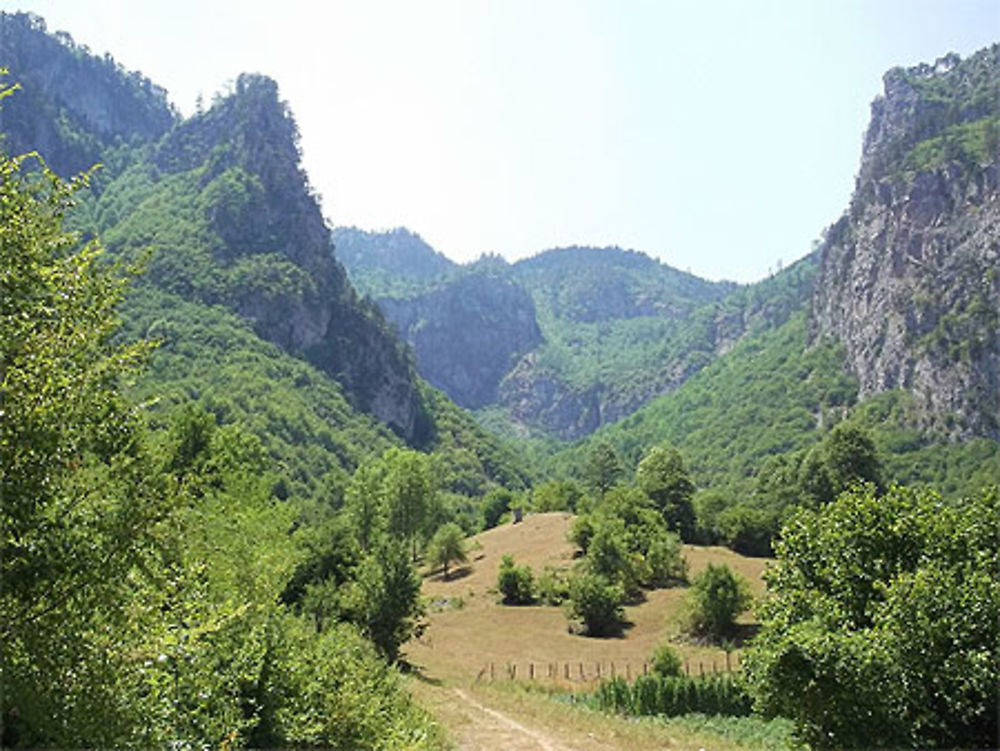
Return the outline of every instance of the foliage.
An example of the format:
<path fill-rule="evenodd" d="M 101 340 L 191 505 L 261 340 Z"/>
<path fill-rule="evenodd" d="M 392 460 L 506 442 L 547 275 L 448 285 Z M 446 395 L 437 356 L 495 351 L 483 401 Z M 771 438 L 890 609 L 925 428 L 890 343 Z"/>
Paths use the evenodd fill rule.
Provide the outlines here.
<path fill-rule="evenodd" d="M 617 636 L 624 626 L 624 611 L 622 607 L 625 597 L 625 593 L 620 585 L 611 583 L 605 578 L 596 574 L 586 572 L 571 578 L 569 588 L 569 598 L 566 604 L 567 617 L 572 621 L 579 622 L 585 634 L 594 637 Z"/>
<path fill-rule="evenodd" d="M 594 444 L 590 452 L 585 471 L 585 477 L 590 488 L 597 493 L 600 500 L 604 499 L 606 492 L 614 486 L 623 472 L 622 463 L 615 450 L 609 443 L 599 441 Z"/>
<path fill-rule="evenodd" d="M 534 602 L 534 577 L 532 569 L 528 565 L 516 566 L 512 555 L 504 555 L 498 570 L 498 579 L 497 584 L 498 590 L 502 596 L 502 603 L 509 605 L 526 605 Z"/>
<path fill-rule="evenodd" d="M 550 565 L 546 565 L 537 580 L 536 588 L 537 599 L 545 605 L 556 606 L 561 605 L 569 598 L 569 579 L 564 569 L 554 567 Z"/>
<path fill-rule="evenodd" d="M 800 510 L 786 524 L 777 548 L 778 564 L 767 576 L 773 596 L 760 612 L 763 628 L 745 662 L 750 688 L 760 709 L 793 718 L 803 739 L 818 747 L 981 747 L 991 745 L 997 734 L 998 622 L 1000 591 L 996 576 L 1000 560 L 996 531 L 1000 524 L 1000 494 L 994 489 L 959 504 L 946 504 L 934 492 L 896 487 L 880 498 L 870 489 L 856 489 L 817 511 Z"/>
<path fill-rule="evenodd" d="M 468 559 L 464 541 L 464 534 L 461 528 L 453 522 L 449 522 L 438 529 L 432 538 L 428 546 L 427 558 L 431 566 L 443 568 L 444 578 L 447 579 L 449 575 L 449 566 L 453 563 L 463 563 Z"/>
<path fill-rule="evenodd" d="M 597 691 L 598 706 L 604 711 L 619 712 L 634 715 L 652 715 L 675 716 L 698 712 L 710 715 L 722 715 L 740 717 L 751 715 L 752 701 L 739 680 L 729 676 L 708 676 L 695 678 L 678 675 L 654 673 L 649 675 L 638 676 L 632 685 L 619 677 L 602 682 Z"/>
<path fill-rule="evenodd" d="M 683 665 L 680 655 L 668 644 L 662 644 L 655 650 L 651 659 L 653 673 L 660 676 L 680 676 L 683 671 L 682 669 Z"/>
<path fill-rule="evenodd" d="M 264 748 L 285 745 L 304 748 L 397 749 L 411 751 L 440 748 L 444 745 L 441 731 L 405 692 L 399 677 L 352 628 L 344 625 L 317 633 L 297 619 L 287 616 L 274 624 L 275 633 L 267 658 L 268 668 L 263 688 L 269 701 L 264 707 L 262 721 L 251 738 L 250 746 Z"/>
<path fill-rule="evenodd" d="M 636 479 L 638 486 L 650 499 L 663 515 L 669 529 L 679 534 L 683 540 L 691 541 L 694 536 L 695 519 L 691 500 L 696 487 L 684 467 L 683 460 L 678 450 L 666 445 L 660 445 L 649 449 L 638 464 L 636 471 Z"/>
<path fill-rule="evenodd" d="M 707 636 L 719 640 L 731 634 L 737 617 L 749 608 L 752 599 L 747 581 L 741 576 L 735 573 L 725 565 L 716 565 L 710 563 L 704 571 L 694 577 L 686 602 L 687 608 L 687 627 L 692 633 Z"/>
<path fill-rule="evenodd" d="M 432 476 L 430 459 L 427 455 L 413 450 L 394 448 L 388 451 L 381 460 L 385 467 L 383 485 L 388 517 L 388 530 L 391 536 L 410 542 L 414 562 L 416 560 L 419 535 L 423 530 L 436 490 Z"/>
<path fill-rule="evenodd" d="M 386 539 L 373 551 L 362 557 L 358 567 L 351 597 L 351 620 L 357 624 L 362 634 L 369 638 L 382 655 L 391 662 L 398 659 L 400 647 L 409 639 L 422 633 L 424 609 L 420 597 L 420 579 L 407 554 L 406 545 Z"/>
<path fill-rule="evenodd" d="M 603 504 L 599 504 L 592 513 L 578 516 L 571 529 L 571 538 L 585 553 L 584 563 L 587 570 L 620 585 L 627 596 L 633 599 L 640 597 L 642 587 L 662 587 L 686 579 L 686 562 L 682 556 L 680 540 L 674 533 L 668 531 L 664 517 L 652 504 L 644 493 L 636 488 L 618 487 L 608 493 Z"/>

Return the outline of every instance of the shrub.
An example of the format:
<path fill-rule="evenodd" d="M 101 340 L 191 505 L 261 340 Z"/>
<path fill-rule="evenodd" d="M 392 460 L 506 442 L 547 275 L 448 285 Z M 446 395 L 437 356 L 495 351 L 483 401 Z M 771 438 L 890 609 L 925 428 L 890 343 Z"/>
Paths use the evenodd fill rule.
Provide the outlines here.
<path fill-rule="evenodd" d="M 624 612 L 622 606 L 624 599 L 624 593 L 621 587 L 610 583 L 603 577 L 595 574 L 586 573 L 571 579 L 567 607 L 567 618 L 581 622 L 585 634 L 596 637 L 611 636 L 621 633 L 624 622 Z"/>
<path fill-rule="evenodd" d="M 546 605 L 561 605 L 569 598 L 569 582 L 563 570 L 547 565 L 538 579 L 537 586 L 537 598 Z"/>
<path fill-rule="evenodd" d="M 529 566 L 516 566 L 512 555 L 504 555 L 498 572 L 498 589 L 503 597 L 503 603 L 509 605 L 531 604 L 534 600 L 533 573 Z"/>
<path fill-rule="evenodd" d="M 747 581 L 741 576 L 732 572 L 728 566 L 709 564 L 706 569 L 695 578 L 687 600 L 687 627 L 690 632 L 720 640 L 732 632 L 736 617 L 748 609 L 752 599 Z"/>
<path fill-rule="evenodd" d="M 631 686 L 620 677 L 602 682 L 596 693 L 597 704 L 602 710 L 637 715 L 655 715 L 674 716 L 698 712 L 710 715 L 749 716 L 752 710 L 752 700 L 745 690 L 740 680 L 730 676 L 707 676 L 695 678 L 684 676 L 660 675 L 656 673 L 638 677 Z"/>
<path fill-rule="evenodd" d="M 652 657 L 652 669 L 655 674 L 663 676 L 680 676 L 682 673 L 682 660 L 675 650 L 667 644 L 663 644 L 657 648 Z"/>

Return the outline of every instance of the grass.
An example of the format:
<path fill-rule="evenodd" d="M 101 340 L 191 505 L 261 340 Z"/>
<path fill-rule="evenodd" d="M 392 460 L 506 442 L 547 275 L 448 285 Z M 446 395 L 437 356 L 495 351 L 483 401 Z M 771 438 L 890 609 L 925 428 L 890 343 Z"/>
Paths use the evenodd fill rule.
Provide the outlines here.
<path fill-rule="evenodd" d="M 493 663 L 494 677 L 506 674 L 507 666 L 516 666 L 517 677 L 527 677 L 533 663 L 537 677 L 548 676 L 550 664 L 558 664 L 557 673 L 564 678 L 569 663 L 571 679 L 567 688 L 586 688 L 599 677 L 607 677 L 612 673 L 638 675 L 658 644 L 670 638 L 693 674 L 726 668 L 726 652 L 718 647 L 693 644 L 678 638 L 676 620 L 687 588 L 660 589 L 648 593 L 646 602 L 625 608 L 630 625 L 621 638 L 595 639 L 569 633 L 562 608 L 546 606 L 501 606 L 495 588 L 498 568 L 503 554 L 512 554 L 518 564 L 529 564 L 538 574 L 545 565 L 568 568 L 574 565 L 574 548 L 566 537 L 573 517 L 567 513 L 528 515 L 522 523 L 494 528 L 474 537 L 481 547 L 470 555 L 469 563 L 445 581 L 438 573 L 425 577 L 423 593 L 432 602 L 452 602 L 461 597 L 462 608 L 433 608 L 425 635 L 406 646 L 406 658 L 428 676 L 464 684 L 488 677 L 489 665 Z M 767 563 L 766 559 L 748 558 L 721 547 L 684 546 L 692 577 L 711 563 L 725 563 L 749 580 L 755 596 L 763 593 L 762 574 Z M 730 665 L 738 665 L 739 653 L 730 655 Z M 752 626 L 752 616 L 743 616 L 743 625 Z"/>

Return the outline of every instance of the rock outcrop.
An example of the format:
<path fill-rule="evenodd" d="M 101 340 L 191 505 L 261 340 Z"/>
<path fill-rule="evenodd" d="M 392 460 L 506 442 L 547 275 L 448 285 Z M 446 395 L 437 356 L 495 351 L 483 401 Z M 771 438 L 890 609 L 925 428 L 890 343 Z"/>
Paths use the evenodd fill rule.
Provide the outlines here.
<path fill-rule="evenodd" d="M 496 402 L 499 383 L 522 355 L 540 344 L 542 339 L 532 299 L 522 287 L 503 275 L 471 271 L 458 276 L 422 294 L 408 298 L 383 298 L 378 301 L 387 318 L 394 323 L 401 335 L 413 348 L 420 372 L 430 383 L 446 392 L 456 403 L 470 409 L 477 409 Z"/>
<path fill-rule="evenodd" d="M 976 435 L 1000 438 L 1000 201 L 997 135 L 1000 129 L 1000 44 L 964 60 L 951 55 L 934 64 L 890 71 L 885 77 L 885 94 L 872 104 L 872 120 L 865 138 L 861 169 L 849 212 L 831 228 L 824 243 L 812 305 L 812 337 L 834 336 L 845 344 L 850 369 L 858 377 L 861 397 L 896 388 L 911 390 L 920 405 L 919 425 L 959 439 Z"/>

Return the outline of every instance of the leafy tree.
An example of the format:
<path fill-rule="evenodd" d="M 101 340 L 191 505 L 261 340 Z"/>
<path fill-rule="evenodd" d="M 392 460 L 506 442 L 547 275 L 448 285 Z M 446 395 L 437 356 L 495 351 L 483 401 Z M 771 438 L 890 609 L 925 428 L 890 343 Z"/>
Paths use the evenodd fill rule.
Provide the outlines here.
<path fill-rule="evenodd" d="M 692 586 L 687 599 L 687 607 L 688 627 L 693 633 L 706 635 L 715 639 L 722 639 L 732 631 L 736 618 L 748 609 L 752 599 L 748 584 L 744 578 L 734 572 L 726 565 L 708 564 L 707 568 L 693 579 Z"/>
<path fill-rule="evenodd" d="M 620 633 L 624 625 L 624 614 L 623 605 L 625 594 L 620 585 L 610 583 L 606 578 L 593 573 L 584 573 L 570 579 L 569 598 L 566 604 L 567 618 L 580 622 L 586 635 L 597 637 L 613 636 Z"/>
<path fill-rule="evenodd" d="M 422 529 L 436 491 L 431 470 L 431 462 L 428 455 L 413 450 L 392 448 L 383 457 L 385 468 L 384 492 L 388 509 L 388 531 L 393 535 L 410 543 L 413 561 L 417 559 L 418 536 Z"/>
<path fill-rule="evenodd" d="M 615 485 L 623 472 L 623 468 L 620 458 L 611 444 L 605 441 L 598 441 L 592 446 L 585 469 L 585 474 L 588 485 L 598 494 L 599 499 L 603 501 L 607 491 Z"/>
<path fill-rule="evenodd" d="M 516 495 L 507 488 L 501 487 L 491 489 L 485 496 L 482 505 L 483 521 L 484 529 L 488 529 L 496 527 L 503 515 L 509 511 Z"/>
<path fill-rule="evenodd" d="M 509 605 L 531 604 L 534 600 L 534 579 L 532 569 L 528 566 L 516 566 L 513 557 L 509 554 L 503 556 L 498 572 L 498 589 L 503 597 L 503 603 Z"/>
<path fill-rule="evenodd" d="M 1000 545 L 995 531 L 1000 527 L 1000 495 L 995 488 L 960 504 L 946 504 L 931 491 L 895 487 L 881 498 L 869 487 L 852 491 L 816 511 L 800 510 L 785 524 L 776 550 L 778 561 L 767 577 L 772 596 L 761 609 L 762 630 L 745 658 L 746 673 L 759 710 L 794 718 L 801 737 L 815 747 L 905 747 L 963 748 L 990 747 L 997 737 L 1000 627 L 995 614 L 1000 611 Z"/>
<path fill-rule="evenodd" d="M 345 494 L 345 510 L 354 528 L 358 543 L 363 551 L 368 551 L 381 533 L 385 531 L 387 520 L 385 486 L 385 465 L 381 462 L 369 462 L 358 467 L 351 479 Z"/>
<path fill-rule="evenodd" d="M 406 546 L 397 541 L 383 540 L 379 547 L 363 557 L 358 567 L 352 597 L 353 615 L 352 619 L 385 657 L 392 662 L 398 660 L 400 647 L 413 636 L 419 636 L 425 626 L 422 620 L 424 611 L 420 598 L 420 579 L 408 557 Z"/>
<path fill-rule="evenodd" d="M 637 465 L 636 478 L 639 487 L 653 502 L 663 515 L 668 527 L 681 535 L 682 539 L 690 541 L 694 537 L 695 519 L 692 499 L 695 489 L 694 483 L 685 468 L 681 455 L 676 449 L 665 445 L 652 447 Z"/>
<path fill-rule="evenodd" d="M 455 523 L 449 522 L 439 529 L 429 543 L 428 552 L 429 563 L 435 567 L 442 566 L 445 580 L 449 577 L 449 565 L 453 563 L 463 563 L 468 559 L 464 541 L 464 535 L 462 529 Z"/>
<path fill-rule="evenodd" d="M 124 345 L 112 339 L 116 328 L 114 309 L 124 291 L 122 269 L 98 262 L 101 249 L 95 242 L 81 247 L 62 229 L 61 220 L 81 182 L 67 185 L 44 167 L 29 173 L 25 157 L 0 157 L 0 543 L 0 672 L 3 684 L 0 710 L 7 721 L 2 744 L 35 743 L 59 746 L 116 745 L 130 741 L 150 707 L 140 691 L 140 665 L 129 655 L 147 643 L 147 629 L 157 622 L 156 610 L 141 605 L 141 598 L 154 586 L 164 521 L 173 505 L 150 456 L 144 430 L 136 410 L 122 397 L 121 382 L 149 351 L 145 344 Z"/>

